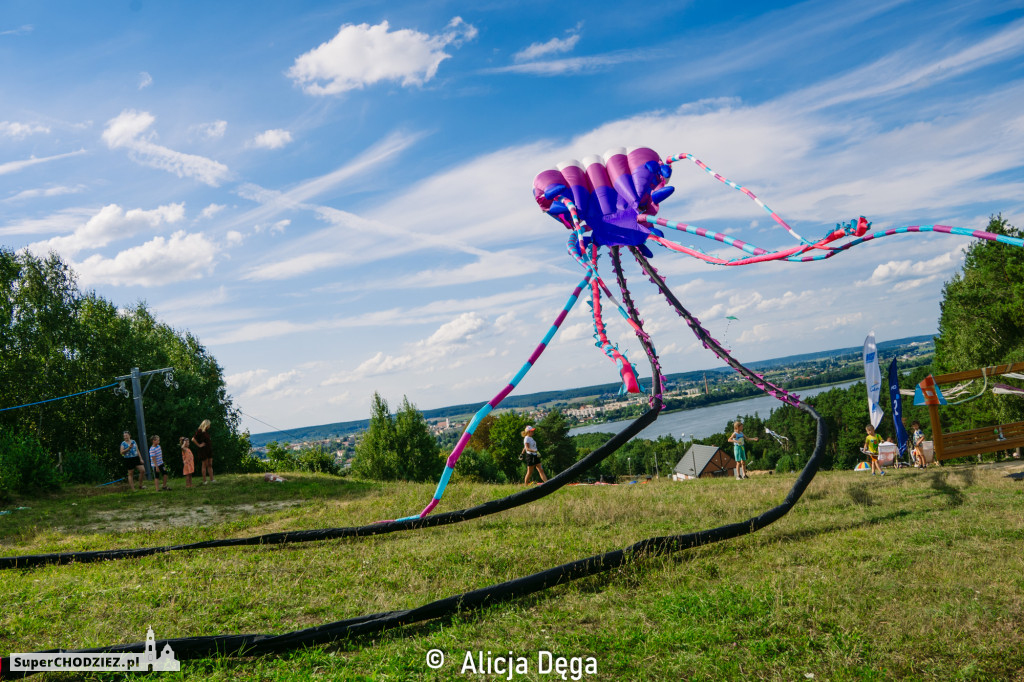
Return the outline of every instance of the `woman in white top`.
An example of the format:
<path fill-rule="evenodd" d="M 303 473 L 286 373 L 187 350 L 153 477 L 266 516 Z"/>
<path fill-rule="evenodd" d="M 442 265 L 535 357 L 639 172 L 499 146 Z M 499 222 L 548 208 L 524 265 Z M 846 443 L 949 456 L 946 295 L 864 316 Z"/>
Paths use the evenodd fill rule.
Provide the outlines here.
<path fill-rule="evenodd" d="M 532 425 L 527 425 L 523 431 L 524 443 L 523 453 L 527 468 L 524 485 L 528 485 L 533 471 L 536 470 L 542 482 L 547 482 L 547 478 L 540 462 L 540 458 L 536 443 L 532 435 L 535 429 Z"/>

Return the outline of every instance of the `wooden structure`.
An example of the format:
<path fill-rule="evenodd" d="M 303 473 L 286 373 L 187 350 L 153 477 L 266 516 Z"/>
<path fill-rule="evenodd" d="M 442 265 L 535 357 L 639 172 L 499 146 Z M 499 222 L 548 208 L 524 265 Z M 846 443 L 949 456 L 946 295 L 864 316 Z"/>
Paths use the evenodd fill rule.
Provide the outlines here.
<path fill-rule="evenodd" d="M 942 433 L 937 404 L 928 403 L 928 408 L 933 438 L 934 458 L 938 461 L 1020 447 L 1024 446 L 1024 422 L 1018 422 L 949 433 Z M 945 384 L 983 378 L 989 379 L 1002 374 L 1024 371 L 1024 362 L 1019 362 L 936 376 L 933 377 L 935 385 Z"/>

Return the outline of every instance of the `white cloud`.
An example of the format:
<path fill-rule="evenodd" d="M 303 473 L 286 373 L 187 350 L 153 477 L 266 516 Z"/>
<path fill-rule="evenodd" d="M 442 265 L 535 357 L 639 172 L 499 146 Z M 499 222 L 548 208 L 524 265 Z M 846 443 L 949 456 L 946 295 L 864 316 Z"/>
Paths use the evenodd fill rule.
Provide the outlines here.
<path fill-rule="evenodd" d="M 77 229 L 86 221 L 95 215 L 95 209 L 77 208 L 63 210 L 42 218 L 26 220 L 10 223 L 0 228 L 0 236 L 64 233 L 72 232 Z"/>
<path fill-rule="evenodd" d="M 544 43 L 534 43 L 514 55 L 513 60 L 518 63 L 522 62 L 535 60 L 546 55 L 564 53 L 572 51 L 580 39 L 579 33 L 573 33 L 563 39 L 557 38 L 553 38 Z"/>
<path fill-rule="evenodd" d="M 30 24 L 26 24 L 14 29 L 9 29 L 0 31 L 0 36 L 9 35 L 26 35 L 30 33 L 34 30 L 34 26 Z"/>
<path fill-rule="evenodd" d="M 201 211 L 200 216 L 203 219 L 211 219 L 227 207 L 220 204 L 212 203 L 207 206 Z"/>
<path fill-rule="evenodd" d="M 229 176 L 228 168 L 219 162 L 200 156 L 178 152 L 156 144 L 152 140 L 155 134 L 144 135 L 156 120 L 151 113 L 126 110 L 116 117 L 108 121 L 102 137 L 110 149 L 127 148 L 132 159 L 143 165 L 171 172 L 180 177 L 190 177 L 211 186 L 216 187 Z"/>
<path fill-rule="evenodd" d="M 302 376 L 302 372 L 296 369 L 280 373 L 263 379 L 268 372 L 264 369 L 256 369 L 225 376 L 225 383 L 232 392 L 239 391 L 239 397 L 252 397 L 275 392 L 287 387 L 296 385 Z"/>
<path fill-rule="evenodd" d="M 73 265 L 84 285 L 103 284 L 130 286 L 158 286 L 176 282 L 201 278 L 214 264 L 217 250 L 216 245 L 200 233 L 188 234 L 179 230 L 167 238 L 159 236 L 141 245 L 120 252 L 112 259 L 97 254 Z"/>
<path fill-rule="evenodd" d="M 242 233 L 235 230 L 229 230 L 225 236 L 227 245 L 233 246 L 238 245 L 242 243 L 244 239 Z"/>
<path fill-rule="evenodd" d="M 648 50 L 626 50 L 601 55 L 519 63 L 502 67 L 484 69 L 480 72 L 487 74 L 510 73 L 517 73 L 544 76 L 558 76 L 569 74 L 589 73 L 601 70 L 611 66 L 638 61 L 648 61 L 658 58 L 655 54 Z"/>
<path fill-rule="evenodd" d="M 830 330 L 857 325 L 861 325 L 864 318 L 864 314 L 860 312 L 838 315 L 827 315 L 818 325 L 814 327 L 814 331 L 821 331 Z"/>
<path fill-rule="evenodd" d="M 939 279 L 947 279 L 955 268 L 959 266 L 962 254 L 961 250 L 957 249 L 940 255 L 927 261 L 893 260 L 877 265 L 867 280 L 858 281 L 855 285 L 862 286 L 867 285 L 871 286 L 886 285 L 894 283 L 903 289 L 914 288 L 922 284 Z"/>
<path fill-rule="evenodd" d="M 251 147 L 269 149 L 280 149 L 292 142 L 292 135 L 289 131 L 282 129 L 270 129 L 258 135 L 249 143 Z"/>
<path fill-rule="evenodd" d="M 32 166 L 52 161 L 79 155 L 86 153 L 84 149 L 78 151 L 61 154 L 48 157 L 37 158 L 33 156 L 26 160 L 8 162 L 0 164 L 0 175 L 16 172 Z"/>
<path fill-rule="evenodd" d="M 162 225 L 170 225 L 181 221 L 185 218 L 184 203 L 164 205 L 152 210 L 134 209 L 126 211 L 115 203 L 104 207 L 84 224 L 74 230 L 71 235 L 55 237 L 47 241 L 31 244 L 28 248 L 38 254 L 55 251 L 63 255 L 71 257 L 83 250 L 100 248 L 115 240 L 131 237 L 142 229 L 154 229 Z"/>
<path fill-rule="evenodd" d="M 0 121 L 0 136 L 4 136 L 16 139 L 21 139 L 34 134 L 46 134 L 51 132 L 49 127 L 39 124 L 24 123 L 7 121 Z"/>
<path fill-rule="evenodd" d="M 226 134 L 227 122 L 223 120 L 216 121 L 203 123 L 192 126 L 189 129 L 190 134 L 197 135 L 205 139 L 212 140 L 220 139 Z"/>
<path fill-rule="evenodd" d="M 139 80 L 138 89 L 141 90 L 152 85 L 153 79 L 151 75 L 147 72 L 144 71 L 139 73 Z"/>
<path fill-rule="evenodd" d="M 439 345 L 461 344 L 487 326 L 487 320 L 475 312 L 469 312 L 461 315 L 450 322 L 444 324 L 433 334 L 420 344 L 426 347 L 433 347 Z"/>
<path fill-rule="evenodd" d="M 74 187 L 57 186 L 24 190 L 2 201 L 9 202 L 41 197 L 46 198 L 70 194 L 80 193 L 85 190 L 85 185 L 78 185 Z"/>
<path fill-rule="evenodd" d="M 291 220 L 287 219 L 283 219 L 274 223 L 269 230 L 270 234 L 283 234 L 286 228 L 291 224 Z"/>
<path fill-rule="evenodd" d="M 391 31 L 387 20 L 375 26 L 346 24 L 341 27 L 335 37 L 296 59 L 288 74 L 308 95 L 334 95 L 383 81 L 397 81 L 403 86 L 421 85 L 434 78 L 441 62 L 451 56 L 442 50 L 449 45 L 457 47 L 477 34 L 476 28 L 455 16 L 442 34 L 434 36 L 409 29 Z"/>

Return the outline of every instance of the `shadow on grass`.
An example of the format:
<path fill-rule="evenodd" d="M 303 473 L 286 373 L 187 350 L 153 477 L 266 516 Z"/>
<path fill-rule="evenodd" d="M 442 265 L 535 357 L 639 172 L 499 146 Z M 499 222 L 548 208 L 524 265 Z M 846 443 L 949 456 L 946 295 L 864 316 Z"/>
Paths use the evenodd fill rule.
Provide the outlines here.
<path fill-rule="evenodd" d="M 876 504 L 869 491 L 867 484 L 862 482 L 849 485 L 846 491 L 851 500 L 856 504 L 860 506 L 873 506 Z"/>
<path fill-rule="evenodd" d="M 933 472 L 930 483 L 930 487 L 938 493 L 946 497 L 947 505 L 952 508 L 962 506 L 966 499 L 960 489 L 950 484 L 948 481 L 950 475 L 949 472 Z M 957 472 L 967 488 L 974 483 L 974 475 L 973 470 L 968 469 L 963 472 Z"/>

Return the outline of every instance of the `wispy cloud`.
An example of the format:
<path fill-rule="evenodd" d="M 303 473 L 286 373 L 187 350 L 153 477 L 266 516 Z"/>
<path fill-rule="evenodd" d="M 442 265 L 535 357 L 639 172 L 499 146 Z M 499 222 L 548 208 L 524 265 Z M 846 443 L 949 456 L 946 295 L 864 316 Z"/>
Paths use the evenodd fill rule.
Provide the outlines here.
<path fill-rule="evenodd" d="M 335 37 L 297 58 L 287 74 L 307 93 L 313 95 L 335 95 L 384 81 L 395 81 L 406 87 L 423 84 L 435 77 L 441 62 L 450 57 L 444 50 L 448 46 L 456 47 L 477 36 L 477 29 L 456 16 L 441 34 L 431 35 L 408 29 L 391 30 L 387 20 L 375 26 L 346 24 L 341 27 Z"/>
<path fill-rule="evenodd" d="M 0 136 L 9 137 L 15 139 L 21 139 L 33 134 L 47 134 L 51 132 L 50 127 L 41 124 L 4 121 L 0 121 Z"/>
<path fill-rule="evenodd" d="M 0 30 L 0 36 L 11 35 L 26 35 L 30 33 L 34 30 L 34 26 L 30 24 L 26 24 L 14 29 Z"/>
<path fill-rule="evenodd" d="M 605 54 L 589 56 L 519 63 L 502 67 L 482 69 L 480 73 L 489 74 L 515 73 L 542 76 L 557 76 L 595 72 L 614 66 L 626 63 L 656 60 L 660 58 L 659 54 L 652 50 L 623 50 Z"/>
<path fill-rule="evenodd" d="M 189 129 L 189 133 L 208 140 L 214 140 L 223 138 L 226 132 L 228 124 L 227 121 L 220 120 L 193 125 Z"/>
<path fill-rule="evenodd" d="M 1024 19 L 1020 19 L 980 42 L 970 44 L 951 52 L 948 46 L 932 59 L 925 61 L 914 57 L 932 46 L 916 45 L 891 54 L 842 76 L 799 92 L 795 96 L 807 106 L 822 107 L 834 106 L 853 101 L 896 95 L 903 96 L 910 92 L 942 83 L 992 64 L 1017 59 L 1024 53 Z"/>
<path fill-rule="evenodd" d="M 147 72 L 144 71 L 139 74 L 139 78 L 138 89 L 141 90 L 146 88 L 152 85 L 153 79 L 151 75 Z"/>
<path fill-rule="evenodd" d="M 85 208 L 69 208 L 41 218 L 28 219 L 10 223 L 0 228 L 0 236 L 57 234 L 71 232 L 78 228 L 86 221 L 95 215 L 95 209 Z"/>
<path fill-rule="evenodd" d="M 579 41 L 580 37 L 579 33 L 575 30 L 564 38 L 553 38 L 543 43 L 534 43 L 513 55 L 513 60 L 518 63 L 522 62 L 533 61 L 541 57 L 553 54 L 557 54 L 571 52 Z"/>
<path fill-rule="evenodd" d="M 146 133 L 155 121 L 155 117 L 151 113 L 126 110 L 109 121 L 101 137 L 110 149 L 126 148 L 137 163 L 173 173 L 179 177 L 190 177 L 211 186 L 216 187 L 230 176 L 227 166 L 218 162 L 201 156 L 183 153 L 158 145 L 152 141 L 153 133 Z"/>
<path fill-rule="evenodd" d="M 77 151 L 40 158 L 32 157 L 26 160 L 14 161 L 0 164 L 0 175 L 3 175 L 20 171 L 24 169 L 32 166 L 57 160 L 85 154 L 85 149 Z"/>
<path fill-rule="evenodd" d="M 73 187 L 65 186 L 56 186 L 44 188 L 27 189 L 22 191 L 3 200 L 3 202 L 12 202 L 36 198 L 47 198 L 70 194 L 82 193 L 85 189 L 85 185 L 77 185 Z"/>

